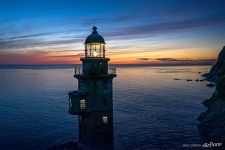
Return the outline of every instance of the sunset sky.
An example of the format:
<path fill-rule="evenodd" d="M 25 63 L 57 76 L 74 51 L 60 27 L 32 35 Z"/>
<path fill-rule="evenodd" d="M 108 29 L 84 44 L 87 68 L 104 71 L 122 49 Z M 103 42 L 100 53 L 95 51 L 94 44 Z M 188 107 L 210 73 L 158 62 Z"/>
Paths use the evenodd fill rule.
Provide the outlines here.
<path fill-rule="evenodd" d="M 181 64 L 183 63 L 198 64 L 211 62 L 215 60 L 219 52 L 225 44 L 225 0 L 114 0 L 95 0 L 90 1 L 78 0 L 5 0 L 0 0 L 0 64 L 73 64 L 80 63 L 79 58 L 83 56 L 85 38 L 91 33 L 91 29 L 95 24 L 98 28 L 98 32 L 104 37 L 106 42 L 107 56 L 111 58 L 111 64 Z"/>

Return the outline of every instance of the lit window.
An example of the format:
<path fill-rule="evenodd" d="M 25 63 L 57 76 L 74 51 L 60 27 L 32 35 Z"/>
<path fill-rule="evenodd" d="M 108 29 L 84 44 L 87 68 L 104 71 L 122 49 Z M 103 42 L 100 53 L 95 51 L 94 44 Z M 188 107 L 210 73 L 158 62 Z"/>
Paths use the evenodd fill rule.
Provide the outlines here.
<path fill-rule="evenodd" d="M 81 99 L 80 102 L 80 109 L 85 109 L 86 107 L 86 103 L 85 99 Z"/>
<path fill-rule="evenodd" d="M 104 124 L 108 124 L 108 116 L 103 116 L 103 122 Z"/>

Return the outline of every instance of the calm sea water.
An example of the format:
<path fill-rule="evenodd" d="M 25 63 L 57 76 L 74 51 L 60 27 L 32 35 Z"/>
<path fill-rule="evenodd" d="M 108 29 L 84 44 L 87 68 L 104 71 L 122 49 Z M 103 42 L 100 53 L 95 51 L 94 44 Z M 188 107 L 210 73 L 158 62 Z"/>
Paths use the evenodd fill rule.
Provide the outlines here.
<path fill-rule="evenodd" d="M 207 72 L 210 66 L 190 66 L 168 67 L 117 67 L 117 77 L 113 80 L 114 98 L 114 121 L 115 145 L 117 150 L 124 150 L 169 149 L 181 149 L 183 144 L 198 144 L 202 143 L 201 139 L 196 126 L 198 122 L 196 118 L 205 109 L 202 105 L 202 101 L 210 97 L 214 89 L 206 87 L 207 82 L 187 82 L 185 79 L 195 79 L 200 78 L 199 72 Z M 66 142 L 77 139 L 77 117 L 67 114 L 68 105 L 68 91 L 77 89 L 77 82 L 73 77 L 74 70 L 71 68 L 65 68 L 57 69 L 57 67 L 48 68 L 25 69 L 0 69 L 0 150 L 44 150 L 55 145 L 59 145 Z M 172 80 L 175 78 L 179 78 L 185 80 Z"/>

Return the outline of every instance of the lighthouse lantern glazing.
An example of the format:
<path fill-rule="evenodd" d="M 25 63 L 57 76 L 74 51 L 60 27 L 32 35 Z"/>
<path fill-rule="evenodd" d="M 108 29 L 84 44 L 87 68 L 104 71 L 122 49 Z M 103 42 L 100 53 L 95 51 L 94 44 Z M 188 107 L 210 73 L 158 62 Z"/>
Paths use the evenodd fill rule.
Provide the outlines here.
<path fill-rule="evenodd" d="M 89 35 L 86 39 L 84 45 L 85 43 L 85 57 L 105 57 L 105 44 L 106 44 L 104 39 L 99 33 L 98 35 L 97 27 L 94 26 L 92 29 L 93 30 L 91 35 Z"/>

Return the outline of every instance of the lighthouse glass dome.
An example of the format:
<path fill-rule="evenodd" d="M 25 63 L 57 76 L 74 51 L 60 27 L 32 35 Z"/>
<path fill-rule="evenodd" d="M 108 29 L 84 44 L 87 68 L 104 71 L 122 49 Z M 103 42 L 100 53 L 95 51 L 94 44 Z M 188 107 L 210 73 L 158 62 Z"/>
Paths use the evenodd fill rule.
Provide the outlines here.
<path fill-rule="evenodd" d="M 94 26 L 92 29 L 93 30 L 92 34 L 87 37 L 84 44 L 85 44 L 85 57 L 105 57 L 105 42 L 104 38 L 100 35 L 98 34 L 97 27 Z"/>

